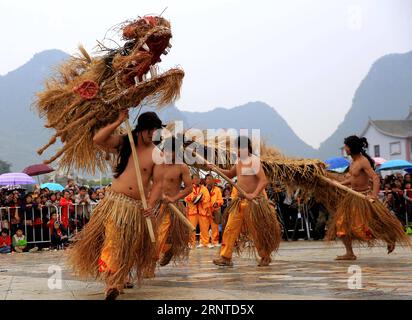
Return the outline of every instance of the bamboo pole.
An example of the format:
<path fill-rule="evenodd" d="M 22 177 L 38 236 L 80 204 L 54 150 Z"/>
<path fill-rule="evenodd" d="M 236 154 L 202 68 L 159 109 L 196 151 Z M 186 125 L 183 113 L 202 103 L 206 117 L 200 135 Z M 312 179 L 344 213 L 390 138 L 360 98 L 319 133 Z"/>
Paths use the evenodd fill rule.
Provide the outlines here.
<path fill-rule="evenodd" d="M 213 171 L 214 171 L 231 185 L 231 186 L 236 188 L 240 194 L 240 195 L 244 197 L 246 194 L 246 193 L 239 185 L 235 183 L 227 176 L 222 172 L 220 168 L 213 164 L 209 162 L 208 161 L 193 150 L 195 157 L 197 158 L 206 164 L 212 167 Z"/>
<path fill-rule="evenodd" d="M 238 184 L 233 182 L 229 177 L 222 172 L 220 168 L 213 164 L 209 162 L 204 158 L 198 154 L 193 150 L 195 155 L 195 157 L 199 158 L 200 160 L 204 162 L 208 165 L 212 167 L 213 171 L 214 171 L 233 187 L 236 188 L 241 196 L 241 197 L 245 197 L 246 193 Z M 256 204 L 257 204 L 257 201 L 255 200 L 251 200 Z"/>
<path fill-rule="evenodd" d="M 325 182 L 334 186 L 353 195 L 363 199 L 366 200 L 370 201 L 372 203 L 376 202 L 375 201 L 375 200 L 369 198 L 365 195 L 350 188 L 345 186 L 338 182 L 324 176 L 318 175 L 318 179 L 319 178 Z"/>
<path fill-rule="evenodd" d="M 174 204 L 170 203 L 168 205 L 169 207 L 177 216 L 190 230 L 191 232 L 196 231 L 196 229 L 186 217 Z"/>
<path fill-rule="evenodd" d="M 138 185 L 140 195 L 144 210 L 148 208 L 147 202 L 145 194 L 141 175 L 139 161 L 132 132 L 132 130 L 128 119 L 126 119 L 125 123 L 127 132 L 131 146 L 131 147 L 134 163 Z M 146 218 L 146 221 L 149 233 L 152 243 L 155 243 L 155 237 L 153 229 L 152 222 L 150 218 Z"/>

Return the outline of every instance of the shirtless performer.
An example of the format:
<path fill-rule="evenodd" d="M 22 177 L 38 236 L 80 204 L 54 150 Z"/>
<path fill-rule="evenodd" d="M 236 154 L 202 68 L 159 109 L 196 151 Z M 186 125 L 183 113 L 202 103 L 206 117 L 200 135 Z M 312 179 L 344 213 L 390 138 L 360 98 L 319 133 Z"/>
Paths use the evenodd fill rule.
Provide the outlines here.
<path fill-rule="evenodd" d="M 182 160 L 183 153 L 183 149 L 177 145 L 177 139 L 170 137 L 165 140 L 163 154 L 165 162 L 155 166 L 153 174 L 153 180 L 154 184 L 162 184 L 162 190 L 156 194 L 151 194 L 152 199 L 161 200 L 161 205 L 159 211 L 156 216 L 157 234 L 157 246 L 156 250 L 155 261 L 159 260 L 161 253 L 163 253 L 163 257 L 160 261 L 160 266 L 167 266 L 173 257 L 178 258 L 187 258 L 189 251 L 189 243 L 191 232 L 181 219 L 168 207 L 169 202 L 173 204 L 184 214 L 185 208 L 182 202 L 183 199 L 192 192 L 192 186 L 189 168 Z M 183 181 L 184 189 L 180 189 Z"/>
<path fill-rule="evenodd" d="M 232 204 L 227 208 L 229 216 L 223 235 L 221 249 L 219 258 L 212 260 L 214 264 L 220 266 L 233 266 L 232 259 L 233 251 L 243 227 L 246 227 L 247 234 L 253 242 L 261 259 L 258 266 L 268 266 L 271 261 L 271 253 L 278 248 L 280 241 L 280 235 L 281 231 L 276 214 L 271 208 L 267 199 L 263 194 L 268 182 L 259 158 L 252 154 L 252 147 L 251 142 L 248 137 L 240 136 L 237 141 L 238 145 L 238 162 L 229 170 L 222 170 L 225 175 L 232 179 L 238 177 L 237 183 L 246 193 L 243 199 L 240 195 L 230 203 Z M 258 211 L 255 207 L 260 206 Z M 213 167 L 209 166 L 212 171 Z M 253 219 L 252 215 L 256 215 Z"/>
<path fill-rule="evenodd" d="M 147 197 L 151 188 L 151 195 L 148 199 L 148 210 L 144 211 L 142 206 L 130 143 L 127 135 L 114 135 L 116 130 L 128 116 L 128 110 L 120 113 L 117 120 L 98 131 L 95 135 L 93 141 L 103 149 L 118 155 L 118 161 L 114 171 L 114 177 L 112 185 L 104 198 L 95 209 L 90 221 L 79 235 L 78 240 L 74 245 L 71 252 L 71 261 L 76 271 L 85 276 L 99 276 L 106 281 L 106 300 L 113 300 L 117 298 L 126 282 L 131 271 L 137 272 L 137 279 L 141 279 L 143 274 L 151 265 L 156 248 L 150 237 L 146 220 L 156 203 L 154 196 L 161 190 L 161 184 L 156 181 L 151 185 L 153 173 L 155 166 L 152 156 L 155 146 L 152 141 L 155 130 L 162 128 L 162 122 L 154 112 L 148 112 L 140 115 L 137 126 L 133 131 L 144 189 Z"/>
<path fill-rule="evenodd" d="M 353 160 L 350 166 L 349 176 L 341 183 L 350 187 L 354 190 L 364 194 L 369 199 L 373 199 L 374 203 L 368 203 L 366 207 L 353 202 L 357 200 L 348 196 L 339 207 L 328 228 L 328 232 L 327 236 L 328 240 L 332 240 L 337 237 L 341 238 L 346 250 L 345 255 L 336 257 L 336 260 L 357 260 L 351 244 L 354 239 L 363 242 L 372 243 L 378 239 L 387 242 L 388 255 L 395 249 L 395 241 L 406 243 L 410 241 L 404 237 L 403 229 L 398 219 L 383 207 L 378 200 L 378 196 L 380 185 L 380 181 L 378 176 L 374 170 L 374 162 L 366 152 L 365 150 L 368 146 L 367 138 L 360 138 L 356 136 L 349 136 L 344 141 L 344 147 L 346 152 Z"/>

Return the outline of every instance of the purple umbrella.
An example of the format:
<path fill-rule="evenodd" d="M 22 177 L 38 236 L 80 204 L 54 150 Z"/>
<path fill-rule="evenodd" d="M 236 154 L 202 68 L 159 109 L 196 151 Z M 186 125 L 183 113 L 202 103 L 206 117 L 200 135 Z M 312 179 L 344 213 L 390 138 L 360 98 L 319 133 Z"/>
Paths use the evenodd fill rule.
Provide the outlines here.
<path fill-rule="evenodd" d="M 8 173 L 0 175 L 0 185 L 24 185 L 35 184 L 35 182 L 33 178 L 24 173 Z"/>

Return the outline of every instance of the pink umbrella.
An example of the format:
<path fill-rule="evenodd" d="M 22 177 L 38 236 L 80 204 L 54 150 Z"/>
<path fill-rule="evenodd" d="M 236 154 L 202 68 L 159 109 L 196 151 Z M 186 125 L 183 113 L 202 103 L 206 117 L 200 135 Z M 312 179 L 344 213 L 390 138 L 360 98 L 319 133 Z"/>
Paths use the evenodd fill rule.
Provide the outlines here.
<path fill-rule="evenodd" d="M 372 158 L 377 166 L 379 166 L 387 162 L 387 160 L 383 158 L 379 157 L 374 157 L 376 158 Z"/>
<path fill-rule="evenodd" d="M 45 164 L 37 164 L 28 167 L 23 170 L 23 173 L 25 173 L 30 176 L 36 176 L 49 173 L 54 171 L 54 169 L 49 166 Z"/>
<path fill-rule="evenodd" d="M 37 176 L 38 183 L 41 184 L 40 177 L 38 176 L 52 172 L 56 170 L 45 164 L 36 164 L 25 168 L 22 172 L 30 176 Z"/>

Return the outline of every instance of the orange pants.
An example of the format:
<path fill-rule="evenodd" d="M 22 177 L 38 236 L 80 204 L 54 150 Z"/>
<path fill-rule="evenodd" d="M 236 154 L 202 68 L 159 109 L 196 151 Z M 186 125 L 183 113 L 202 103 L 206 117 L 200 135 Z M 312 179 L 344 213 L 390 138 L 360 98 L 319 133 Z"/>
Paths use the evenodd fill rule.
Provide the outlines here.
<path fill-rule="evenodd" d="M 101 273 L 110 272 L 115 272 L 118 270 L 119 266 L 112 261 L 112 255 L 115 250 L 116 250 L 116 246 L 111 239 L 115 238 L 112 236 L 116 231 L 116 229 L 113 223 L 114 222 L 109 221 L 106 226 L 105 230 L 106 234 L 106 239 L 103 246 L 100 258 L 98 263 L 99 265 L 99 272 Z"/>
<path fill-rule="evenodd" d="M 171 248 L 170 244 L 166 243 L 168 238 L 171 225 L 171 218 L 170 213 L 166 213 L 158 228 L 156 247 L 156 253 L 155 257 L 158 261 L 161 253 L 165 253 L 166 252 Z"/>
<path fill-rule="evenodd" d="M 189 215 L 188 217 L 193 226 L 196 228 L 199 223 L 200 231 L 200 243 L 206 246 L 210 243 L 209 231 L 210 225 L 210 217 L 206 216 L 196 215 Z M 193 232 L 192 235 L 190 243 L 192 246 L 195 245 L 196 241 L 196 232 Z"/>
<path fill-rule="evenodd" d="M 212 238 L 211 240 L 213 245 L 219 244 L 219 225 L 215 223 L 213 217 L 210 217 L 210 222 L 212 233 Z"/>
<path fill-rule="evenodd" d="M 241 201 L 237 211 L 234 207 L 233 211 L 229 212 L 229 217 L 223 234 L 222 241 L 222 247 L 220 253 L 221 256 L 230 259 L 232 258 L 234 246 L 241 232 L 244 220 L 244 216 L 245 212 L 249 209 L 249 203 L 246 199 Z M 270 255 L 256 247 L 257 250 L 260 257 L 267 257 Z"/>

